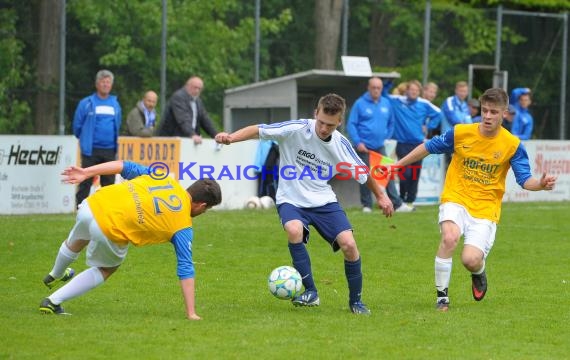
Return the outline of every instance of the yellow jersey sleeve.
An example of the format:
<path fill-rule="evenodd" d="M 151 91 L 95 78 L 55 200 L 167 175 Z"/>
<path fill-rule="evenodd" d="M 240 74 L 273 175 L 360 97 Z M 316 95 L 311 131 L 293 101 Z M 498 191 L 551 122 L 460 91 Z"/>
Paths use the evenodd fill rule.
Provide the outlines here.
<path fill-rule="evenodd" d="M 111 241 L 121 244 L 131 243 L 136 246 L 169 242 L 174 234 L 180 230 L 192 226 L 190 196 L 175 179 L 169 178 L 158 180 L 147 175 L 143 175 L 121 183 L 103 187 L 87 199 L 95 219 L 103 232 Z"/>
<path fill-rule="evenodd" d="M 519 146 L 520 140 L 502 127 L 495 138 L 487 138 L 480 135 L 478 128 L 479 124 L 459 124 L 454 127 L 454 152 L 446 175 L 444 189 L 441 196 L 441 202 L 452 202 L 464 205 L 473 217 L 487 219 L 497 223 L 500 218 L 502 201 L 505 190 L 505 181 L 510 165 L 510 161 Z"/>

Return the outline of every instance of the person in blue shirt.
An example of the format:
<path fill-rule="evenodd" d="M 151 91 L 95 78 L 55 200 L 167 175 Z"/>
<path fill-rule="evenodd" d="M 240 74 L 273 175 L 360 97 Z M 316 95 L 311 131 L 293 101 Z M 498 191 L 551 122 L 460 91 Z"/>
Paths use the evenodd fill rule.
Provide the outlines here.
<path fill-rule="evenodd" d="M 434 129 L 440 124 L 442 115 L 441 110 L 426 99 L 420 98 L 422 86 L 418 80 L 412 80 L 407 83 L 406 95 L 390 95 L 390 99 L 395 115 L 395 122 L 393 138 L 398 142 L 396 148 L 396 154 L 399 159 L 404 157 L 416 147 L 425 141 L 426 137 L 425 129 Z M 400 181 L 400 196 L 405 203 L 412 204 L 415 200 L 417 195 L 422 159 L 406 167 L 404 173 L 398 174 Z"/>
<path fill-rule="evenodd" d="M 454 95 L 446 98 L 441 107 L 444 116 L 441 123 L 441 132 L 442 134 L 457 124 L 467 124 L 472 123 L 472 120 L 470 110 L 466 100 L 468 93 L 468 84 L 464 81 L 460 81 L 456 83 Z"/>
<path fill-rule="evenodd" d="M 514 118 L 516 114 L 516 110 L 514 106 L 509 104 L 508 109 L 503 118 L 502 126 L 510 132 L 512 132 L 512 127 Z"/>
<path fill-rule="evenodd" d="M 479 113 L 480 111 L 480 104 L 478 100 L 476 99 L 470 99 L 468 102 L 469 109 L 471 117 L 471 119 L 473 123 L 477 123 L 481 122 L 481 117 Z"/>
<path fill-rule="evenodd" d="M 458 81 L 455 86 L 455 92 L 453 96 L 447 97 L 445 101 L 442 104 L 441 109 L 444 116 L 443 116 L 441 124 L 441 133 L 444 133 L 458 124 L 468 124 L 472 123 L 471 113 L 466 99 L 468 95 L 468 84 L 464 81 Z M 451 160 L 451 154 L 447 153 L 445 155 L 445 165 L 447 166 Z"/>
<path fill-rule="evenodd" d="M 115 160 L 118 147 L 118 139 L 122 118 L 122 110 L 116 96 L 110 94 L 113 86 L 114 76 L 110 70 L 100 70 L 96 75 L 95 82 L 96 92 L 82 99 L 77 106 L 73 120 L 73 133 L 79 140 L 82 167 L 87 167 Z M 76 207 L 89 195 L 93 179 L 89 178 L 79 184 L 76 196 Z M 115 175 L 101 175 L 99 184 L 104 187 L 115 183 Z"/>
<path fill-rule="evenodd" d="M 532 102 L 531 97 L 531 90 L 528 88 L 515 88 L 511 94 L 510 101 L 516 110 L 516 114 L 513 120 L 511 132 L 521 140 L 529 140 L 532 136 L 534 121 L 533 117 L 528 109 Z"/>
<path fill-rule="evenodd" d="M 391 138 L 394 130 L 394 113 L 389 99 L 381 95 L 383 90 L 383 83 L 381 79 L 377 77 L 371 77 L 368 82 L 368 91 L 358 98 L 351 110 L 347 124 L 347 132 L 360 158 L 364 161 L 367 166 L 370 166 L 369 150 L 387 156 L 384 144 L 386 139 Z M 386 190 L 396 212 L 411 212 L 413 208 L 404 203 L 397 192 L 394 182 L 389 181 Z M 366 184 L 360 184 L 360 201 L 362 206 L 363 212 L 370 213 L 372 206 L 372 195 Z"/>

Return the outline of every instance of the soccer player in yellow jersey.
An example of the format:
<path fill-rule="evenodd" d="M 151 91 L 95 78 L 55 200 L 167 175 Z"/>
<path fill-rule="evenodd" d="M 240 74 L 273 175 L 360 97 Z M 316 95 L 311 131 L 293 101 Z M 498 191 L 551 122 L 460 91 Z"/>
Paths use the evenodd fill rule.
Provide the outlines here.
<path fill-rule="evenodd" d="M 505 181 L 509 168 L 512 168 L 517 182 L 523 188 L 530 191 L 551 190 L 555 187 L 556 177 L 543 174 L 540 179 L 532 177 L 527 153 L 521 141 L 500 125 L 508 110 L 508 96 L 504 90 L 497 88 L 490 88 L 479 99 L 481 106 L 481 122 L 473 124 L 460 124 L 440 135 L 418 146 L 410 153 L 398 161 L 394 166 L 406 166 L 434 153 L 454 153 L 447 172 L 439 210 L 439 218 L 441 241 L 435 259 L 435 283 L 437 291 L 437 309 L 447 311 L 449 307 L 448 289 L 451 273 L 453 253 L 462 235 L 465 239 L 461 257 L 463 265 L 472 273 L 472 294 L 476 301 L 482 300 L 487 290 L 487 280 L 485 270 L 485 261 L 494 243 L 497 224 L 500 218 L 502 200 L 505 189 Z"/>
<path fill-rule="evenodd" d="M 44 279 L 44 284 L 50 288 L 64 283 L 66 284 L 41 302 L 39 310 L 45 314 L 67 314 L 62 307 L 61 303 L 81 295 L 100 285 L 114 273 L 125 259 L 129 243 L 138 246 L 171 242 L 173 244 L 177 259 L 177 271 L 184 299 L 187 317 L 191 320 L 201 320 L 195 309 L 195 295 L 194 268 L 192 260 L 192 245 L 193 237 L 192 218 L 201 214 L 221 202 L 221 192 L 218 182 L 208 179 L 198 180 L 185 190 L 175 179 L 157 174 L 147 167 L 132 162 L 112 161 L 83 169 L 73 166 L 65 169 L 62 175 L 65 183 L 76 184 L 96 175 L 121 174 L 127 181 L 102 188 L 83 201 L 78 211 L 76 222 L 68 237 L 61 245 L 52 269 Z M 74 271 L 68 267 L 78 256 L 87 246 L 86 263 L 91 267 L 74 277 Z"/>

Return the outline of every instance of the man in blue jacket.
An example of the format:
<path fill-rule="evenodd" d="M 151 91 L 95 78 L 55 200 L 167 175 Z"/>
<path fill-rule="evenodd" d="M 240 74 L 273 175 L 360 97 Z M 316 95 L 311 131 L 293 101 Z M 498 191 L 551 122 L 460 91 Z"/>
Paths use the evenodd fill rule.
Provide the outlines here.
<path fill-rule="evenodd" d="M 446 98 L 441 107 L 444 116 L 442 120 L 441 129 L 442 134 L 457 124 L 468 124 L 472 123 L 471 113 L 466 99 L 468 94 L 468 84 L 464 81 L 460 81 L 456 83 L 454 95 Z"/>
<path fill-rule="evenodd" d="M 387 156 L 384 144 L 385 140 L 391 138 L 394 130 L 394 115 L 390 101 L 388 98 L 381 96 L 383 89 L 383 83 L 381 79 L 377 77 L 371 77 L 368 82 L 368 91 L 363 94 L 354 104 L 351 110 L 347 124 L 347 132 L 360 158 L 365 162 L 367 166 L 370 166 L 369 150 Z M 387 193 L 393 205 L 397 212 L 411 212 L 413 208 L 404 203 L 398 194 L 393 181 L 389 181 L 387 188 Z M 360 184 L 360 199 L 363 212 L 371 212 L 372 204 L 372 197 L 371 192 L 365 184 Z"/>
<path fill-rule="evenodd" d="M 464 81 L 460 81 L 456 83 L 455 88 L 454 95 L 447 97 L 445 101 L 442 104 L 441 109 L 443 116 L 441 123 L 441 135 L 458 124 L 471 124 L 472 122 L 471 112 L 468 104 L 466 100 L 468 95 L 468 84 Z M 445 153 L 445 166 L 447 167 L 451 160 L 451 154 Z"/>
<path fill-rule="evenodd" d="M 516 108 L 516 114 L 513 120 L 512 125 L 511 132 L 521 140 L 529 140 L 532 136 L 534 120 L 528 108 L 531 104 L 531 90 L 528 88 L 515 88 L 511 94 L 510 102 Z"/>
<path fill-rule="evenodd" d="M 397 140 L 396 152 L 398 159 L 403 158 L 416 147 L 424 142 L 426 138 L 425 127 L 429 130 L 433 129 L 440 124 L 442 116 L 441 110 L 427 100 L 420 97 L 422 86 L 418 80 L 412 80 L 407 83 L 406 95 L 390 95 L 390 99 L 395 115 L 395 122 L 393 139 Z M 403 173 L 399 174 L 400 178 L 400 196 L 405 203 L 412 204 L 415 200 L 417 195 L 422 159 L 406 167 Z"/>
<path fill-rule="evenodd" d="M 81 166 L 84 168 L 117 159 L 118 137 L 121 125 L 122 111 L 116 96 L 110 94 L 113 85 L 114 75 L 110 70 L 100 70 L 96 75 L 95 84 L 96 92 L 80 101 L 76 109 L 73 121 L 73 133 L 79 140 L 81 155 Z M 76 195 L 76 203 L 77 207 L 89 194 L 93 179 L 90 178 L 80 183 Z M 115 175 L 101 175 L 100 180 L 100 185 L 105 186 L 113 184 L 115 180 Z"/>

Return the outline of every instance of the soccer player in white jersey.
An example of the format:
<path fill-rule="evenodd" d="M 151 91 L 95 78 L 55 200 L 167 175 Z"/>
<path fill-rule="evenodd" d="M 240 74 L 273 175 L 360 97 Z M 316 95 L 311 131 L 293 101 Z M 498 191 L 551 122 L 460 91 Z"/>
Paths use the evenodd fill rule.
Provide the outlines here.
<path fill-rule="evenodd" d="M 435 282 L 437 294 L 436 306 L 439 311 L 447 311 L 450 303 L 448 293 L 452 267 L 452 257 L 461 237 L 464 236 L 464 246 L 461 253 L 461 260 L 465 268 L 471 272 L 472 284 L 472 294 L 475 301 L 482 301 L 487 291 L 486 259 L 494 243 L 497 225 L 500 219 L 502 199 L 505 191 L 505 179 L 511 167 L 518 184 L 523 188 L 530 191 L 553 190 L 557 177 L 544 173 L 540 179 L 532 176 L 528 157 L 525 147 L 517 137 L 509 133 L 501 124 L 508 108 L 508 97 L 505 91 L 499 88 L 490 88 L 479 99 L 481 107 L 481 122 L 473 124 L 457 124 L 446 132 L 418 146 L 394 165 L 405 166 L 415 163 L 430 154 L 453 153 L 447 172 L 439 210 L 439 220 L 441 239 L 435 258 Z"/>
<path fill-rule="evenodd" d="M 369 308 L 361 301 L 362 283 L 361 259 L 352 231 L 352 227 L 328 182 L 334 175 L 341 174 L 347 178 L 349 173 L 360 183 L 366 183 L 374 195 L 378 205 L 386 217 L 390 217 L 394 211 L 391 201 L 383 192 L 371 176 L 366 166 L 356 154 L 349 140 L 336 130 L 341 124 L 346 108 L 345 100 L 337 94 L 329 94 L 320 98 L 314 115 L 316 119 L 301 119 L 267 125 L 263 124 L 245 127 L 230 134 L 223 132 L 218 134 L 214 139 L 219 143 L 228 145 L 232 143 L 256 138 L 276 140 L 279 144 L 280 154 L 280 179 L 276 197 L 276 203 L 281 222 L 288 237 L 288 244 L 294 267 L 299 271 L 303 278 L 304 292 L 291 300 L 295 306 L 318 306 L 320 301 L 312 273 L 310 257 L 305 245 L 309 239 L 309 225 L 312 225 L 331 246 L 334 251 L 342 250 L 344 257 L 344 265 L 349 291 L 349 309 L 356 314 L 370 314 Z"/>

